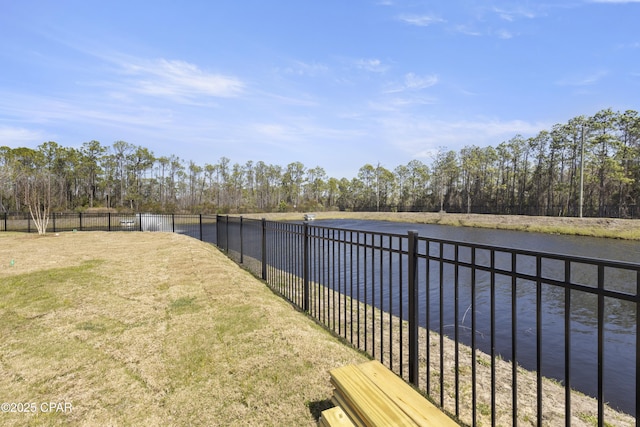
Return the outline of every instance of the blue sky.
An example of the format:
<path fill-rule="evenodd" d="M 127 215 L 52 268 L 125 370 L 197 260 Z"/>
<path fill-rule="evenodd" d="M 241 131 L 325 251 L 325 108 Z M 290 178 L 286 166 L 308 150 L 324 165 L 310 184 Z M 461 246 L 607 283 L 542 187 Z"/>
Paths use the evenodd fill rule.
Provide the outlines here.
<path fill-rule="evenodd" d="M 67 147 L 78 147 L 93 139 L 107 146 L 120 139 L 152 150 L 156 156 L 174 155 L 202 166 L 216 163 L 224 156 L 241 165 L 250 160 L 283 165 L 300 160 L 307 168 L 322 166 L 329 176 L 351 178 L 367 163 L 392 169 L 415 158 L 429 164 L 439 149 L 459 151 L 464 145 L 495 146 L 519 133 L 526 137 L 580 115 L 592 115 L 603 108 L 640 110 L 640 0 L 456 1 L 386 0 L 241 0 L 185 1 L 0 0 L 0 145 L 33 147 L 50 140 Z"/>

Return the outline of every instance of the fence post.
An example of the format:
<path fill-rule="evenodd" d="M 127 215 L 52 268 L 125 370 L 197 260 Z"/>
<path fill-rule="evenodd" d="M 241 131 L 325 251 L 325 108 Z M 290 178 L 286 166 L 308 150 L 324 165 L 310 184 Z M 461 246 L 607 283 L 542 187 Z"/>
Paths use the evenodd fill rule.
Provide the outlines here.
<path fill-rule="evenodd" d="M 229 215 L 226 215 L 225 223 L 226 227 L 225 232 L 226 248 L 225 249 L 228 254 L 229 250 Z"/>
<path fill-rule="evenodd" d="M 108 212 L 108 228 L 107 226 L 109 233 L 111 230 L 111 212 Z"/>
<path fill-rule="evenodd" d="M 408 315 L 409 347 L 409 382 L 417 387 L 419 382 L 418 343 L 418 304 L 417 267 L 417 252 L 418 232 L 411 229 L 408 233 L 408 283 Z"/>
<path fill-rule="evenodd" d="M 28 233 L 31 233 L 31 219 L 30 215 L 27 215 L 28 225 Z"/>
<path fill-rule="evenodd" d="M 6 211 L 4 214 L 4 231 L 7 231 L 7 218 L 8 214 Z"/>
<path fill-rule="evenodd" d="M 83 230 L 82 217 L 82 212 L 79 212 L 79 231 L 82 231 Z"/>
<path fill-rule="evenodd" d="M 51 213 L 52 220 L 53 226 L 53 231 L 55 234 L 56 230 L 56 215 L 54 211 L 53 213 Z"/>
<path fill-rule="evenodd" d="M 217 214 L 216 215 L 216 244 L 220 249 L 221 247 L 220 243 L 221 235 L 221 219 L 222 219 L 221 215 Z"/>
<path fill-rule="evenodd" d="M 266 219 L 262 217 L 262 228 L 261 251 L 261 256 L 262 270 L 261 274 L 263 280 L 267 281 L 267 265 L 266 242 Z"/>
<path fill-rule="evenodd" d="M 304 312 L 309 312 L 309 301 L 310 297 L 309 286 L 309 226 L 307 222 L 304 222 L 304 226 L 303 259 L 303 306 L 302 308 Z"/>
<path fill-rule="evenodd" d="M 243 218 L 241 215 L 239 219 L 240 223 L 240 264 L 243 264 Z"/>
<path fill-rule="evenodd" d="M 202 218 L 202 214 L 199 214 L 199 222 L 200 240 L 202 241 L 204 240 L 203 235 L 203 227 Z"/>
<path fill-rule="evenodd" d="M 172 232 L 175 233 L 175 214 L 173 213 L 171 214 L 172 220 Z"/>

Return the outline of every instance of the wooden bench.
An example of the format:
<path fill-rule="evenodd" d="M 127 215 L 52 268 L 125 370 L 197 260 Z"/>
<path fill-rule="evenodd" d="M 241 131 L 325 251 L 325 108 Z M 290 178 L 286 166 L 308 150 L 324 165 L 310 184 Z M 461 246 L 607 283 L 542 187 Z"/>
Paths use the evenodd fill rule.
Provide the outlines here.
<path fill-rule="evenodd" d="M 336 407 L 328 409 L 322 412 L 319 422 L 321 427 L 364 426 L 368 427 L 377 426 L 433 426 L 458 427 L 457 423 L 450 418 L 402 379 L 379 362 L 375 360 L 358 365 L 350 365 L 330 370 L 331 381 L 335 389 L 332 400 Z"/>

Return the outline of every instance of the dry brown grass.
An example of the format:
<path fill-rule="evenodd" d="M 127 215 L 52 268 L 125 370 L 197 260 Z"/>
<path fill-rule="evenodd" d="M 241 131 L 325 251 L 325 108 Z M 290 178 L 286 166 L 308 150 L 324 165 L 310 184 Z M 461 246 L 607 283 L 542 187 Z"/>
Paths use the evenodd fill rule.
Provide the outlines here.
<path fill-rule="evenodd" d="M 344 345 L 291 306 L 211 246 L 184 236 L 167 233 L 71 232 L 42 236 L 13 233 L 0 233 L 0 402 L 37 403 L 37 413 L 1 413 L 0 424 L 9 426 L 36 425 L 315 425 L 315 413 L 332 394 L 328 371 L 335 367 L 367 360 L 363 355 Z M 72 404 L 72 411 L 47 414 L 39 409 L 42 402 L 66 402 Z"/>

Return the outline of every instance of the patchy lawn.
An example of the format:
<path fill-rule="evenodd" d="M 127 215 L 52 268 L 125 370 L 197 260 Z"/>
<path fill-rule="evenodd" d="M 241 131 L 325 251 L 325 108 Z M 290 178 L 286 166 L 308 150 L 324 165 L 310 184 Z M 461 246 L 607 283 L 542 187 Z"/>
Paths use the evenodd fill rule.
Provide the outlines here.
<path fill-rule="evenodd" d="M 280 298 L 212 246 L 181 235 L 168 233 L 91 232 L 38 235 L 0 232 L 0 402 L 12 402 L 16 412 L 0 414 L 0 424 L 8 426 L 41 425 L 315 425 L 318 412 L 332 395 L 328 371 L 335 367 L 367 360 L 364 356 L 347 347 Z"/>

